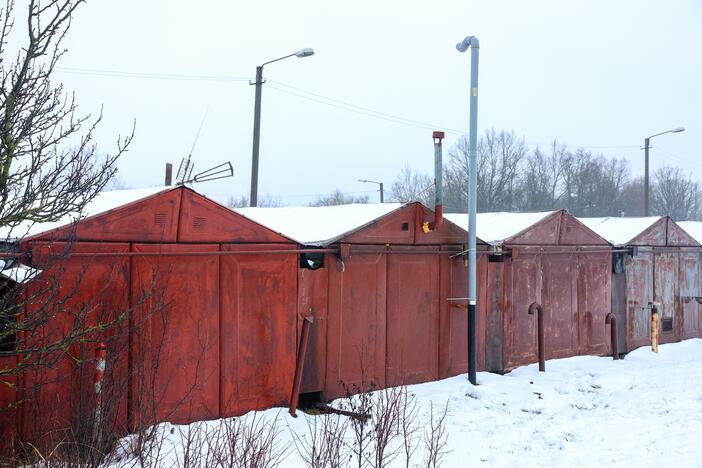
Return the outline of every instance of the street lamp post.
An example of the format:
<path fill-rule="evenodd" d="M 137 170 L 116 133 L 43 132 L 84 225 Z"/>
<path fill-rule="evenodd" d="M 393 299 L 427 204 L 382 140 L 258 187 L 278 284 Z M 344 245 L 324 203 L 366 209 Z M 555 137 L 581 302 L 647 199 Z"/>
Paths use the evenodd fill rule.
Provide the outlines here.
<path fill-rule="evenodd" d="M 456 49 L 460 52 L 464 52 L 471 48 L 470 104 L 469 133 L 469 166 L 468 199 L 468 298 L 468 374 L 470 383 L 476 385 L 477 352 L 476 311 L 477 298 L 476 287 L 476 222 L 477 200 L 477 120 L 478 86 L 479 42 L 476 36 L 467 36 L 461 43 L 456 44 Z"/>
<path fill-rule="evenodd" d="M 382 182 L 379 182 L 370 180 L 362 179 L 358 179 L 358 182 L 378 184 L 379 186 L 380 199 L 380 203 L 384 203 L 384 186 Z"/>
<path fill-rule="evenodd" d="M 649 216 L 649 210 L 650 206 L 649 201 L 650 200 L 649 195 L 650 190 L 649 179 L 649 158 L 650 140 L 651 138 L 669 133 L 679 133 L 685 131 L 684 127 L 679 127 L 652 135 L 644 139 L 645 163 L 645 176 L 644 185 L 645 195 L 644 199 L 645 207 L 645 216 Z"/>
<path fill-rule="evenodd" d="M 255 81 L 248 84 L 256 86 L 255 91 L 254 123 L 253 138 L 252 161 L 251 186 L 250 199 L 250 206 L 254 207 L 257 206 L 258 172 L 260 136 L 261 102 L 262 84 L 264 83 L 263 76 L 263 67 L 268 64 L 275 62 L 294 56 L 301 58 L 310 56 L 314 54 L 313 48 L 306 48 L 297 52 L 266 62 L 261 65 L 256 67 L 256 77 Z"/>

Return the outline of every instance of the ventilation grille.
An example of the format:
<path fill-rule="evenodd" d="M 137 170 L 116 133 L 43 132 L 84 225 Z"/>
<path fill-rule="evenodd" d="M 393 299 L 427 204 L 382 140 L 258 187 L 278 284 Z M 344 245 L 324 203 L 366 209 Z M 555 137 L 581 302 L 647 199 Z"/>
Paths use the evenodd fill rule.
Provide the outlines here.
<path fill-rule="evenodd" d="M 206 218 L 202 217 L 194 217 L 193 224 L 193 228 L 198 229 L 202 229 L 205 227 L 206 223 Z"/>
<path fill-rule="evenodd" d="M 154 216 L 154 221 L 156 225 L 158 225 L 162 226 L 166 225 L 168 217 L 168 213 L 166 212 L 156 212 Z"/>

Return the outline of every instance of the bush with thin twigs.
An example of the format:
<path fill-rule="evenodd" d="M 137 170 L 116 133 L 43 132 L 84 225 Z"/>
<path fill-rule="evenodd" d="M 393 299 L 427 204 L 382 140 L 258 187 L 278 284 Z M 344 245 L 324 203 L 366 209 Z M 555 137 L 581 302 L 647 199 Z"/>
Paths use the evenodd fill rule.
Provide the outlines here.
<path fill-rule="evenodd" d="M 447 450 L 448 438 L 448 434 L 446 431 L 446 419 L 448 412 L 449 404 L 448 400 L 443 408 L 438 414 L 434 414 L 434 407 L 433 402 L 430 402 L 429 426 L 425 427 L 423 440 L 425 449 L 424 458 L 424 463 L 427 468 L 436 468 L 440 466 L 443 458 L 450 451 Z"/>
<path fill-rule="evenodd" d="M 323 414 L 318 416 L 307 418 L 308 433 L 302 435 L 292 432 L 292 437 L 297 453 L 308 468 L 340 468 L 346 457 L 344 441 L 344 436 L 349 425 L 349 419 L 329 414 Z"/>

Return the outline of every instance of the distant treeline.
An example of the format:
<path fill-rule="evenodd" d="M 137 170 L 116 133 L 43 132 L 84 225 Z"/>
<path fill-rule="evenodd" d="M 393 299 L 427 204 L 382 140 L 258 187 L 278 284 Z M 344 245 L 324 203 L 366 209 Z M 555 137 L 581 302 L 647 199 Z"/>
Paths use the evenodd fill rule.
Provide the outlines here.
<path fill-rule="evenodd" d="M 644 212 L 644 177 L 632 177 L 629 160 L 596 154 L 581 148 L 573 150 L 555 140 L 548 148 L 537 147 L 532 149 L 512 131 L 497 131 L 488 130 L 477 142 L 478 160 L 477 211 L 535 211 L 565 208 L 577 216 L 642 216 Z M 662 167 L 651 174 L 650 215 L 668 215 L 677 220 L 702 220 L 702 195 L 699 184 L 678 167 Z M 449 150 L 444 163 L 444 207 L 447 212 L 465 212 L 467 208 L 468 142 L 465 137 Z M 433 175 L 417 173 L 406 165 L 392 183 L 389 196 L 385 199 L 397 201 L 419 200 L 431 207 L 434 203 Z"/>

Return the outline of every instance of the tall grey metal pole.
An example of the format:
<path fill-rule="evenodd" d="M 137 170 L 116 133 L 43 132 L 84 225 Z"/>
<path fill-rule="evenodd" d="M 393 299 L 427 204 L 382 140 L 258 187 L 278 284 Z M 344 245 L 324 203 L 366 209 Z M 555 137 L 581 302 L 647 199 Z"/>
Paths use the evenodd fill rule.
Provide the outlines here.
<path fill-rule="evenodd" d="M 381 204 L 384 203 L 384 186 L 382 182 L 379 184 L 380 198 L 380 202 Z"/>
<path fill-rule="evenodd" d="M 649 215 L 649 195 L 649 155 L 650 141 L 650 137 L 645 139 L 645 143 L 644 147 L 645 153 L 645 163 L 644 188 L 645 192 L 644 203 L 645 211 L 644 209 L 644 214 L 647 218 Z"/>
<path fill-rule="evenodd" d="M 476 277 L 477 269 L 476 242 L 477 181 L 477 120 L 478 86 L 479 42 L 476 36 L 468 36 L 461 42 L 456 45 L 457 50 L 462 53 L 471 48 L 470 110 L 469 129 L 469 170 L 468 193 L 468 321 L 468 374 L 470 383 L 476 386 L 477 352 L 476 309 L 477 305 Z"/>
<path fill-rule="evenodd" d="M 253 136 L 252 163 L 250 198 L 250 206 L 253 207 L 257 206 L 258 175 L 259 155 L 260 133 L 261 107 L 261 97 L 263 80 L 262 75 L 263 66 L 257 66 L 256 71 L 255 91 L 254 125 Z"/>

